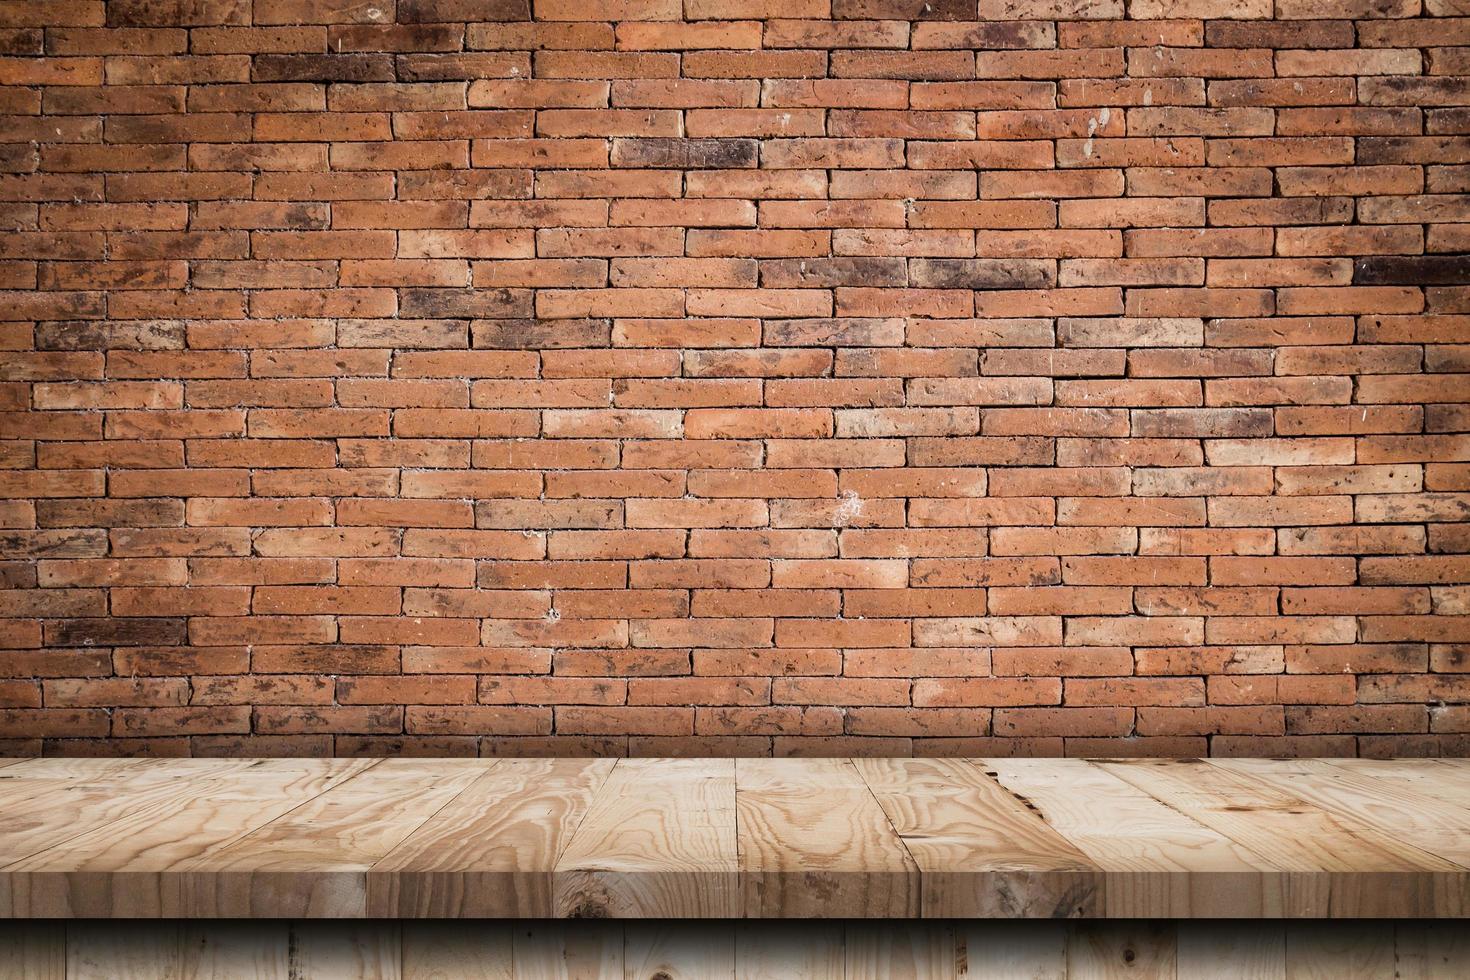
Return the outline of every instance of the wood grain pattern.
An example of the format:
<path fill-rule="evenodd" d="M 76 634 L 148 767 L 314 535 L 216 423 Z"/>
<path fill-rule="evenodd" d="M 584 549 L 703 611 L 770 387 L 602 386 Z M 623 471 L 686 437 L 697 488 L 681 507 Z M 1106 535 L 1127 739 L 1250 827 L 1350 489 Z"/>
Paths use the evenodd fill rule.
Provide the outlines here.
<path fill-rule="evenodd" d="M 1074 917 L 1090 907 L 1100 884 L 1088 858 L 997 782 L 963 759 L 861 759 L 854 762 L 924 876 L 924 916 Z"/>
<path fill-rule="evenodd" d="M 1099 763 L 1104 768 L 1189 817 L 1220 832 L 1287 873 L 1279 913 L 1291 917 L 1414 917 L 1427 914 L 1461 916 L 1470 912 L 1470 872 L 1452 862 L 1380 832 L 1351 812 L 1323 809 L 1273 785 L 1202 762 L 1186 765 L 1150 759 Z"/>
<path fill-rule="evenodd" d="M 21 765 L 0 770 L 0 795 L 6 820 L 0 827 L 0 868 L 60 840 L 70 839 L 95 826 L 105 826 L 129 811 L 146 808 L 152 799 L 165 802 L 177 797 L 179 787 L 195 780 L 251 768 L 238 762 L 207 760 L 172 760 L 165 766 L 132 759 L 64 759 L 25 759 Z M 62 824 L 53 818 L 57 810 L 67 813 L 69 820 Z M 127 793 L 118 793 L 120 785 L 127 787 Z"/>
<path fill-rule="evenodd" d="M 882 929 L 848 928 L 846 949 L 846 980 L 948 980 L 958 976 L 959 956 L 953 928 L 945 925 L 925 923 L 893 923 Z"/>
<path fill-rule="evenodd" d="M 1252 922 L 1181 923 L 1176 934 L 1176 961 L 1178 975 L 1192 980 L 1284 980 L 1286 973 L 1285 943 L 1287 928 L 1283 923 Z"/>
<path fill-rule="evenodd" d="M 741 759 L 736 761 L 737 796 L 744 915 L 755 917 L 824 917 L 913 916 L 920 914 L 919 869 L 882 808 L 850 759 Z"/>
<path fill-rule="evenodd" d="M 552 915 L 552 877 L 557 862 L 585 816 L 592 799 L 613 768 L 612 759 L 517 759 L 502 760 L 374 864 L 368 879 L 369 915 L 382 916 L 544 917 Z"/>
<path fill-rule="evenodd" d="M 227 844 L 176 864 L 191 887 L 214 876 L 213 911 L 218 915 L 361 916 L 367 915 L 367 869 L 484 773 L 484 765 L 474 760 L 432 759 L 388 759 L 351 778 L 347 778 Z"/>
<path fill-rule="evenodd" d="M 1295 930 L 1288 936 L 1286 944 L 1286 980 L 1372 980 L 1394 976 L 1396 956 L 1394 930 L 1390 924 L 1363 924 L 1351 930 L 1313 922 Z"/>
<path fill-rule="evenodd" d="M 768 917 L 1395 918 L 1464 917 L 1470 909 L 1470 763 L 1442 760 L 1416 762 L 862 759 L 761 759 L 659 760 L 31 760 L 0 768 L 0 918 L 312 918 Z M 638 971 L 662 955 L 655 949 L 634 951 Z M 736 943 L 730 955 L 737 966 L 751 957 Z"/>
<path fill-rule="evenodd" d="M 72 942 L 69 936 L 66 950 L 65 976 L 70 980 L 156 980 L 161 976 L 175 975 L 182 958 L 180 934 L 181 923 L 160 923 L 149 929 L 134 929 L 122 923 L 108 923 L 81 931 L 86 937 L 85 941 Z"/>
<path fill-rule="evenodd" d="M 1282 884 L 1266 862 L 1217 831 L 1182 814 L 1098 766 L 1062 760 L 1034 759 L 986 760 L 985 771 L 1032 810 L 1035 817 L 1074 846 L 1103 873 L 1096 877 L 1099 894 L 1093 897 L 1108 917 L 1189 917 L 1194 907 L 1209 907 L 1218 915 L 1259 916 L 1278 903 Z"/>
<path fill-rule="evenodd" d="M 1069 933 L 1066 948 L 1068 977 L 1085 977 L 1091 980 L 1175 980 L 1177 973 L 1176 955 L 1177 947 L 1174 931 L 1164 923 L 1130 922 L 1126 923 L 1085 923 Z"/>
<path fill-rule="evenodd" d="M 123 758 L 60 758 L 4 759 L 4 766 L 0 768 L 0 784 L 6 788 L 7 794 L 19 792 L 32 783 L 43 783 L 50 780 L 66 780 L 101 776 L 122 770 L 150 768 L 142 760 Z"/>
<path fill-rule="evenodd" d="M 371 866 L 484 773 L 484 767 L 473 760 L 437 759 L 387 759 L 372 768 L 370 778 L 347 778 L 262 826 L 203 857 L 184 862 L 189 870 L 260 870 L 273 871 L 354 870 Z"/>
<path fill-rule="evenodd" d="M 291 942 L 291 923 L 276 920 L 265 924 L 245 921 L 198 921 L 185 923 L 180 931 L 182 968 L 179 974 L 191 980 L 271 980 L 292 975 L 293 953 L 301 944 Z M 397 932 L 391 924 L 388 932 Z"/>
<path fill-rule="evenodd" d="M 1220 760 L 1210 760 L 1211 765 L 1267 784 L 1322 809 L 1447 860 L 1459 866 L 1470 868 L 1470 811 L 1441 795 L 1442 782 L 1428 780 L 1387 790 L 1382 780 L 1362 771 L 1327 764 L 1319 760 Z"/>
<path fill-rule="evenodd" d="M 0 980 L 66 980 L 66 934 L 63 924 L 30 922 L 0 921 Z"/>
<path fill-rule="evenodd" d="M 739 869 L 736 840 L 735 763 L 731 760 L 634 760 L 620 760 L 598 791 L 586 815 L 556 865 L 553 900 L 554 915 L 576 917 L 664 916 L 669 917 L 722 917 L 739 915 Z"/>
<path fill-rule="evenodd" d="M 1354 814 L 1324 810 L 1262 780 L 1239 776 L 1207 763 L 1186 767 L 1145 760 L 1129 762 L 1106 762 L 1099 765 L 1196 820 L 1214 828 L 1276 864 L 1295 870 L 1455 870 L 1454 864 L 1388 837 L 1370 832 Z"/>
<path fill-rule="evenodd" d="M 840 922 L 815 920 L 789 921 L 767 920 L 737 924 L 735 931 L 736 976 L 741 980 L 788 980 L 795 977 L 804 980 L 845 980 L 845 928 Z"/>
<path fill-rule="evenodd" d="M 262 909 L 230 903 L 237 884 L 212 873 L 199 880 L 185 873 L 187 866 L 376 764 L 376 760 L 303 759 L 248 763 L 196 760 L 175 769 L 167 762 L 114 770 L 104 777 L 65 781 L 53 792 L 33 796 L 0 831 L 0 914 L 34 917 L 110 917 L 204 915 L 281 915 L 274 905 Z"/>
<path fill-rule="evenodd" d="M 375 765 L 371 762 L 348 760 L 295 760 L 247 769 L 229 764 L 182 768 L 171 773 L 168 766 L 129 767 L 99 777 L 60 781 L 54 790 L 32 796 L 15 810 L 35 822 L 32 828 L 6 826 L 0 833 L 0 854 L 6 858 L 5 871 L 58 870 L 117 871 L 160 870 L 196 859 L 328 790 L 337 783 Z M 32 862 L 26 858 L 42 849 L 46 854 Z M 65 847 L 50 846 L 58 838 L 64 839 Z M 56 813 L 67 813 L 67 820 L 56 820 Z M 14 857 L 20 850 L 29 850 L 26 856 Z"/>
<path fill-rule="evenodd" d="M 958 975 L 968 980 L 1064 980 L 1067 976 L 1067 938 L 1069 930 L 1077 928 L 1077 924 L 1058 921 L 1016 923 L 979 920 L 971 920 L 955 925 L 960 952 Z"/>
<path fill-rule="evenodd" d="M 513 937 L 513 956 L 516 980 L 582 980 L 589 977 L 598 980 L 622 980 L 624 973 L 624 943 L 626 930 L 621 923 L 587 921 L 567 924 L 555 922 L 533 923 L 516 930 Z"/>
<path fill-rule="evenodd" d="M 704 980 L 715 977 L 733 977 L 736 968 L 735 937 L 733 931 L 717 931 L 688 928 L 688 924 L 675 921 L 663 924 L 648 923 L 649 929 L 625 930 L 624 947 L 624 980 Z"/>
<path fill-rule="evenodd" d="M 402 968 L 403 980 L 514 980 L 513 936 L 514 926 L 509 923 L 478 924 L 471 929 L 457 922 L 405 922 L 401 934 Z"/>
<path fill-rule="evenodd" d="M 93 980 L 142 977 L 151 980 L 670 980 L 1097 980 L 1101 978 L 1173 980 L 1352 980 L 1460 980 L 1470 974 L 1470 934 L 1456 922 L 1332 923 L 1213 921 L 803 921 L 529 921 L 488 923 L 270 921 L 228 922 L 71 922 L 64 927 L 0 922 L 0 980 Z M 29 956 L 16 957 L 21 928 L 34 937 Z"/>
<path fill-rule="evenodd" d="M 1401 922 L 1395 925 L 1395 967 L 1397 980 L 1461 980 L 1470 974 L 1470 929 L 1464 928 L 1464 923 L 1445 923 L 1423 922 Z"/>
<path fill-rule="evenodd" d="M 313 922 L 305 927 L 292 929 L 287 978 L 351 978 L 355 980 L 401 980 L 402 969 L 401 933 L 395 922 L 387 928 L 375 922 Z"/>

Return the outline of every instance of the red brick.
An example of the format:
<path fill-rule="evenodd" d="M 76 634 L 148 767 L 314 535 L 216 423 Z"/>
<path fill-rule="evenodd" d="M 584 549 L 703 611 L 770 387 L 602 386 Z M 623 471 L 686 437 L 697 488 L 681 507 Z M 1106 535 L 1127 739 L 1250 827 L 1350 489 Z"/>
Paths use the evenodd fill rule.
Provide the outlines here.
<path fill-rule="evenodd" d="M 11 10 L 0 108 L 16 138 L 0 188 L 0 289 L 13 317 L 0 331 L 0 530 L 6 737 L 94 751 L 493 754 L 524 752 L 1246 754 L 1444 752 L 1463 727 L 1466 512 L 1464 214 L 1463 23 L 1414 3 L 1017 0 L 994 22 L 951 0 L 619 1 L 400 0 L 381 9 L 335 0 L 128 2 Z"/>

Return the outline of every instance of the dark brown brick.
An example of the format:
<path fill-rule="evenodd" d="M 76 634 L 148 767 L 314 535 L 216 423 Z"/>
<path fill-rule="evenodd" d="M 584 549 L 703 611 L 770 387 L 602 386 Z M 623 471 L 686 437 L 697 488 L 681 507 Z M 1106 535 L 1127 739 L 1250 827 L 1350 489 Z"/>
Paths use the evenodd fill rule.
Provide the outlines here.
<path fill-rule="evenodd" d="M 1379 255 L 1355 259 L 1353 279 L 1354 285 L 1381 285 L 1392 284 L 1432 286 L 1437 285 L 1470 285 L 1470 255 L 1445 255 L 1401 256 Z"/>
<path fill-rule="evenodd" d="M 711 169 L 756 167 L 758 158 L 758 143 L 751 139 L 652 139 L 623 138 L 614 140 L 611 155 L 612 165 L 619 167 L 653 167 L 687 169 Z"/>

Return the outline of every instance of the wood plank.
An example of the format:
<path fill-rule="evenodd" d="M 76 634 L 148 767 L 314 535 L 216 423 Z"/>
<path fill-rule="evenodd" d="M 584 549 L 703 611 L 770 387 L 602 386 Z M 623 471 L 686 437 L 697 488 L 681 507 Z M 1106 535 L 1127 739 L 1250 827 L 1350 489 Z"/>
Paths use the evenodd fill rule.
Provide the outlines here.
<path fill-rule="evenodd" d="M 735 924 L 735 975 L 738 980 L 844 980 L 846 973 L 844 927 L 840 922 L 813 920 L 794 922 L 779 920 L 762 920 Z"/>
<path fill-rule="evenodd" d="M 735 973 L 735 940 L 733 928 L 727 923 L 643 922 L 635 929 L 625 929 L 623 980 L 733 980 Z"/>
<path fill-rule="evenodd" d="M 613 916 L 938 917 L 1430 917 L 1470 915 L 1470 768 L 1438 759 L 1395 763 L 1326 761 L 806 760 L 101 760 L 36 760 L 0 768 L 0 917 L 300 916 L 461 917 Z"/>
<path fill-rule="evenodd" d="M 528 924 L 513 931 L 513 955 L 516 980 L 624 980 L 624 924 L 620 922 L 582 921 L 574 923 L 542 922 Z M 648 923 L 629 922 L 629 928 L 644 928 Z"/>
<path fill-rule="evenodd" d="M 58 789 L 56 795 L 36 799 L 35 803 L 67 812 L 69 821 L 56 827 L 56 837 L 71 831 L 63 846 L 48 846 L 6 864 L 5 871 L 148 870 L 171 867 L 218 847 L 331 788 L 335 784 L 377 764 L 377 760 L 300 759 L 260 768 L 242 768 L 230 765 L 184 769 L 170 776 L 164 766 L 129 771 L 118 778 L 69 784 Z M 96 807 L 95 821 L 90 820 L 93 801 L 103 801 L 110 794 L 120 804 L 117 808 Z"/>
<path fill-rule="evenodd" d="M 1289 931 L 1286 941 L 1286 980 L 1381 980 L 1395 975 L 1394 926 L 1382 923 L 1356 923 L 1351 929 L 1335 923 L 1302 923 Z"/>
<path fill-rule="evenodd" d="M 1096 763 L 1191 818 L 1222 833 L 1283 871 L 1296 872 L 1286 876 L 1280 915 L 1314 917 L 1413 917 L 1423 915 L 1461 915 L 1470 910 L 1470 875 L 1451 862 L 1381 834 L 1347 816 L 1331 813 L 1263 782 L 1239 776 L 1201 762 L 1186 764 L 1156 760 L 1128 760 Z"/>
<path fill-rule="evenodd" d="M 478 778 L 495 762 L 470 759 L 387 759 L 364 771 L 345 779 L 229 843 L 177 863 L 191 885 L 207 875 L 217 879 L 208 892 L 211 913 L 220 915 L 359 916 L 367 915 L 367 870 Z M 190 887 L 190 899 L 201 890 Z"/>
<path fill-rule="evenodd" d="M 1031 759 L 992 759 L 976 762 L 1038 818 L 1107 874 L 1100 876 L 1102 914 L 1112 917 L 1187 917 L 1202 909 L 1215 916 L 1250 917 L 1280 908 L 1282 883 L 1267 862 L 1219 832 L 1188 817 L 1100 767 L 1081 760 Z"/>
<path fill-rule="evenodd" d="M 0 980 L 66 980 L 66 945 L 65 926 L 58 923 L 0 921 Z"/>
<path fill-rule="evenodd" d="M 52 778 L 78 778 L 86 776 L 98 776 L 110 771 L 132 768 L 155 768 L 160 760 L 144 760 L 133 758 L 105 757 L 36 757 L 17 759 L 5 759 L 0 779 L 8 784 L 10 780 L 21 778 L 30 779 L 47 777 Z"/>
<path fill-rule="evenodd" d="M 494 761 L 423 758 L 388 758 L 346 777 L 284 814 L 203 857 L 183 862 L 191 871 L 206 868 L 244 868 L 248 870 L 292 870 L 296 868 L 365 868 L 377 861 L 494 765 Z"/>
<path fill-rule="evenodd" d="M 1249 779 L 1260 780 L 1317 807 L 1465 867 L 1470 867 L 1470 810 L 1458 807 L 1436 793 L 1427 779 L 1422 786 L 1407 786 L 1376 777 L 1370 772 L 1335 766 L 1316 760 L 1211 759 L 1210 764 Z"/>
<path fill-rule="evenodd" d="M 51 941 L 28 959 L 0 955 L 0 980 L 86 980 L 144 978 L 151 980 L 357 980 L 686 980 L 692 978 L 755 980 L 1051 980 L 1140 977 L 1161 980 L 1368 980 L 1458 980 L 1470 974 L 1470 932 L 1460 922 L 1324 923 L 1113 921 L 808 922 L 534 921 L 471 926 L 462 923 L 302 921 L 74 922 L 63 928 L 27 923 L 24 928 Z M 0 927 L 0 954 L 19 948 Z"/>
<path fill-rule="evenodd" d="M 958 977 L 959 956 L 954 931 L 950 925 L 930 922 L 890 922 L 880 929 L 854 924 L 848 926 L 846 933 L 846 980 L 953 980 Z"/>
<path fill-rule="evenodd" d="M 1401 922 L 1395 925 L 1395 980 L 1463 980 L 1470 975 L 1470 931 L 1463 922 Z"/>
<path fill-rule="evenodd" d="M 1261 779 L 1235 774 L 1204 762 L 1192 765 L 1161 765 L 1157 760 L 1103 761 L 1100 766 L 1197 820 L 1242 843 L 1275 866 L 1296 870 L 1455 871 L 1458 867 L 1451 862 L 1377 833 L 1349 814 L 1329 812 Z"/>
<path fill-rule="evenodd" d="M 458 759 L 384 759 L 366 772 L 338 781 L 328 789 L 229 844 L 182 863 L 191 870 L 295 871 L 300 870 L 362 870 L 372 865 L 469 786 L 494 762 Z"/>
<path fill-rule="evenodd" d="M 47 757 L 21 760 L 19 766 L 0 773 L 0 784 L 9 785 L 9 780 L 116 780 L 125 779 L 128 785 L 164 780 L 172 781 L 219 775 L 228 772 L 260 773 L 288 766 L 295 760 L 248 758 L 133 758 L 111 757 Z"/>
<path fill-rule="evenodd" d="M 7 863 L 0 878 L 0 913 L 44 917 L 77 915 L 118 917 L 217 914 L 213 876 L 197 889 L 178 871 L 190 861 L 201 858 L 375 764 L 377 760 L 277 759 L 269 766 L 228 766 L 218 773 L 180 779 L 129 771 L 126 787 L 108 781 L 67 784 L 58 792 L 70 795 L 45 812 L 30 809 L 19 825 L 0 830 L 0 853 L 12 858 L 19 850 L 25 855 Z M 66 821 L 56 820 L 57 811 L 69 815 Z M 185 767 L 205 774 L 208 768 Z"/>
<path fill-rule="evenodd" d="M 151 923 L 147 929 L 120 922 L 71 923 L 67 928 L 66 953 L 66 980 L 157 980 L 179 976 L 180 942 L 181 923 L 175 922 Z"/>
<path fill-rule="evenodd" d="M 0 769 L 0 792 L 4 793 L 6 813 L 15 812 L 34 803 L 42 795 L 56 792 L 69 784 L 85 780 L 92 781 L 116 780 L 131 772 L 141 776 L 155 772 L 168 772 L 173 779 L 187 778 L 185 774 L 138 759 L 86 758 L 48 758 L 16 760 L 21 764 Z M 40 803 L 43 808 L 50 804 Z"/>
<path fill-rule="evenodd" d="M 293 944 L 289 922 L 190 922 L 166 921 L 153 923 L 75 922 L 67 926 L 64 943 L 58 942 L 57 949 L 64 952 L 65 977 L 87 980 L 106 978 L 187 978 L 191 980 L 278 980 L 283 977 L 303 975 L 290 973 Z M 23 971 L 16 976 L 36 980 L 31 974 Z M 0 978 L 7 975 L 0 965 Z"/>
<path fill-rule="evenodd" d="M 1284 980 L 1286 973 L 1286 936 L 1288 927 L 1282 923 L 1260 922 L 1201 921 L 1177 923 L 1177 969 L 1179 977 L 1191 980 Z"/>
<path fill-rule="evenodd" d="M 402 980 L 401 926 L 395 922 L 340 922 L 315 921 L 291 925 L 286 978 L 342 978 L 346 980 Z"/>
<path fill-rule="evenodd" d="M 852 761 L 922 872 L 924 917 L 1016 916 L 1067 917 L 1095 913 L 1101 883 L 1094 863 L 985 772 L 963 759 L 861 759 Z"/>
<path fill-rule="evenodd" d="M 153 801 L 170 801 L 180 797 L 183 788 L 201 779 L 218 779 L 237 773 L 278 778 L 283 767 L 275 760 L 51 758 L 26 760 L 24 765 L 0 772 L 0 789 L 4 794 L 4 814 L 10 819 L 0 825 L 0 867 L 118 818 Z M 74 816 L 65 823 L 53 819 L 57 810 Z"/>
<path fill-rule="evenodd" d="M 736 840 L 735 762 L 725 759 L 619 759 L 557 863 L 552 888 L 555 915 L 577 917 L 725 917 L 739 915 L 739 867 Z"/>
<path fill-rule="evenodd" d="M 1070 932 L 1067 943 L 1068 977 L 1078 980 L 1176 980 L 1176 933 L 1171 923 L 1150 922 L 1110 922 L 1106 923 L 1079 923 Z"/>
<path fill-rule="evenodd" d="M 1061 922 L 1004 922 L 972 920 L 955 924 L 961 954 L 959 975 L 967 980 L 1067 980 L 1066 942 L 1072 924 Z"/>
<path fill-rule="evenodd" d="M 1470 810 L 1470 760 L 1430 759 L 1406 759 L 1384 760 L 1360 759 L 1319 759 L 1325 765 L 1371 779 L 1377 784 L 1386 787 L 1398 787 L 1409 792 L 1432 796 L 1458 808 Z"/>
<path fill-rule="evenodd" d="M 516 927 L 511 924 L 479 923 L 472 926 L 455 922 L 407 922 L 402 925 L 401 939 L 403 980 L 514 980 L 513 933 Z"/>
<path fill-rule="evenodd" d="M 920 914 L 919 869 L 851 759 L 756 759 L 736 760 L 737 801 L 744 915 L 751 916 L 833 917 L 912 916 Z"/>
<path fill-rule="evenodd" d="M 611 759 L 506 759 L 484 774 L 374 864 L 367 880 L 370 916 L 545 917 L 553 915 L 552 886 L 555 866 L 614 764 Z"/>
<path fill-rule="evenodd" d="M 291 923 L 282 920 L 266 921 L 197 921 L 183 923 L 180 930 L 180 965 L 178 976 L 196 980 L 277 980 L 291 975 Z"/>

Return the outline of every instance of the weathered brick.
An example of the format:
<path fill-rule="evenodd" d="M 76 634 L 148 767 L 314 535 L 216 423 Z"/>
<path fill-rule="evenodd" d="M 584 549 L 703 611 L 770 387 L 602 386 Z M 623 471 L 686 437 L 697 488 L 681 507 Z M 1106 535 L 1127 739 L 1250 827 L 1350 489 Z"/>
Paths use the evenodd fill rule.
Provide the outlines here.
<path fill-rule="evenodd" d="M 539 751 L 906 752 L 1427 752 L 1462 719 L 1467 519 L 1466 195 L 1465 23 L 1443 2 L 1008 0 L 993 6 L 904 0 L 546 0 L 125 0 L 5 8 L 0 112 L 16 139 L 0 157 L 0 296 L 13 315 L 0 329 L 0 602 L 5 735 L 128 750 L 503 753 Z"/>

